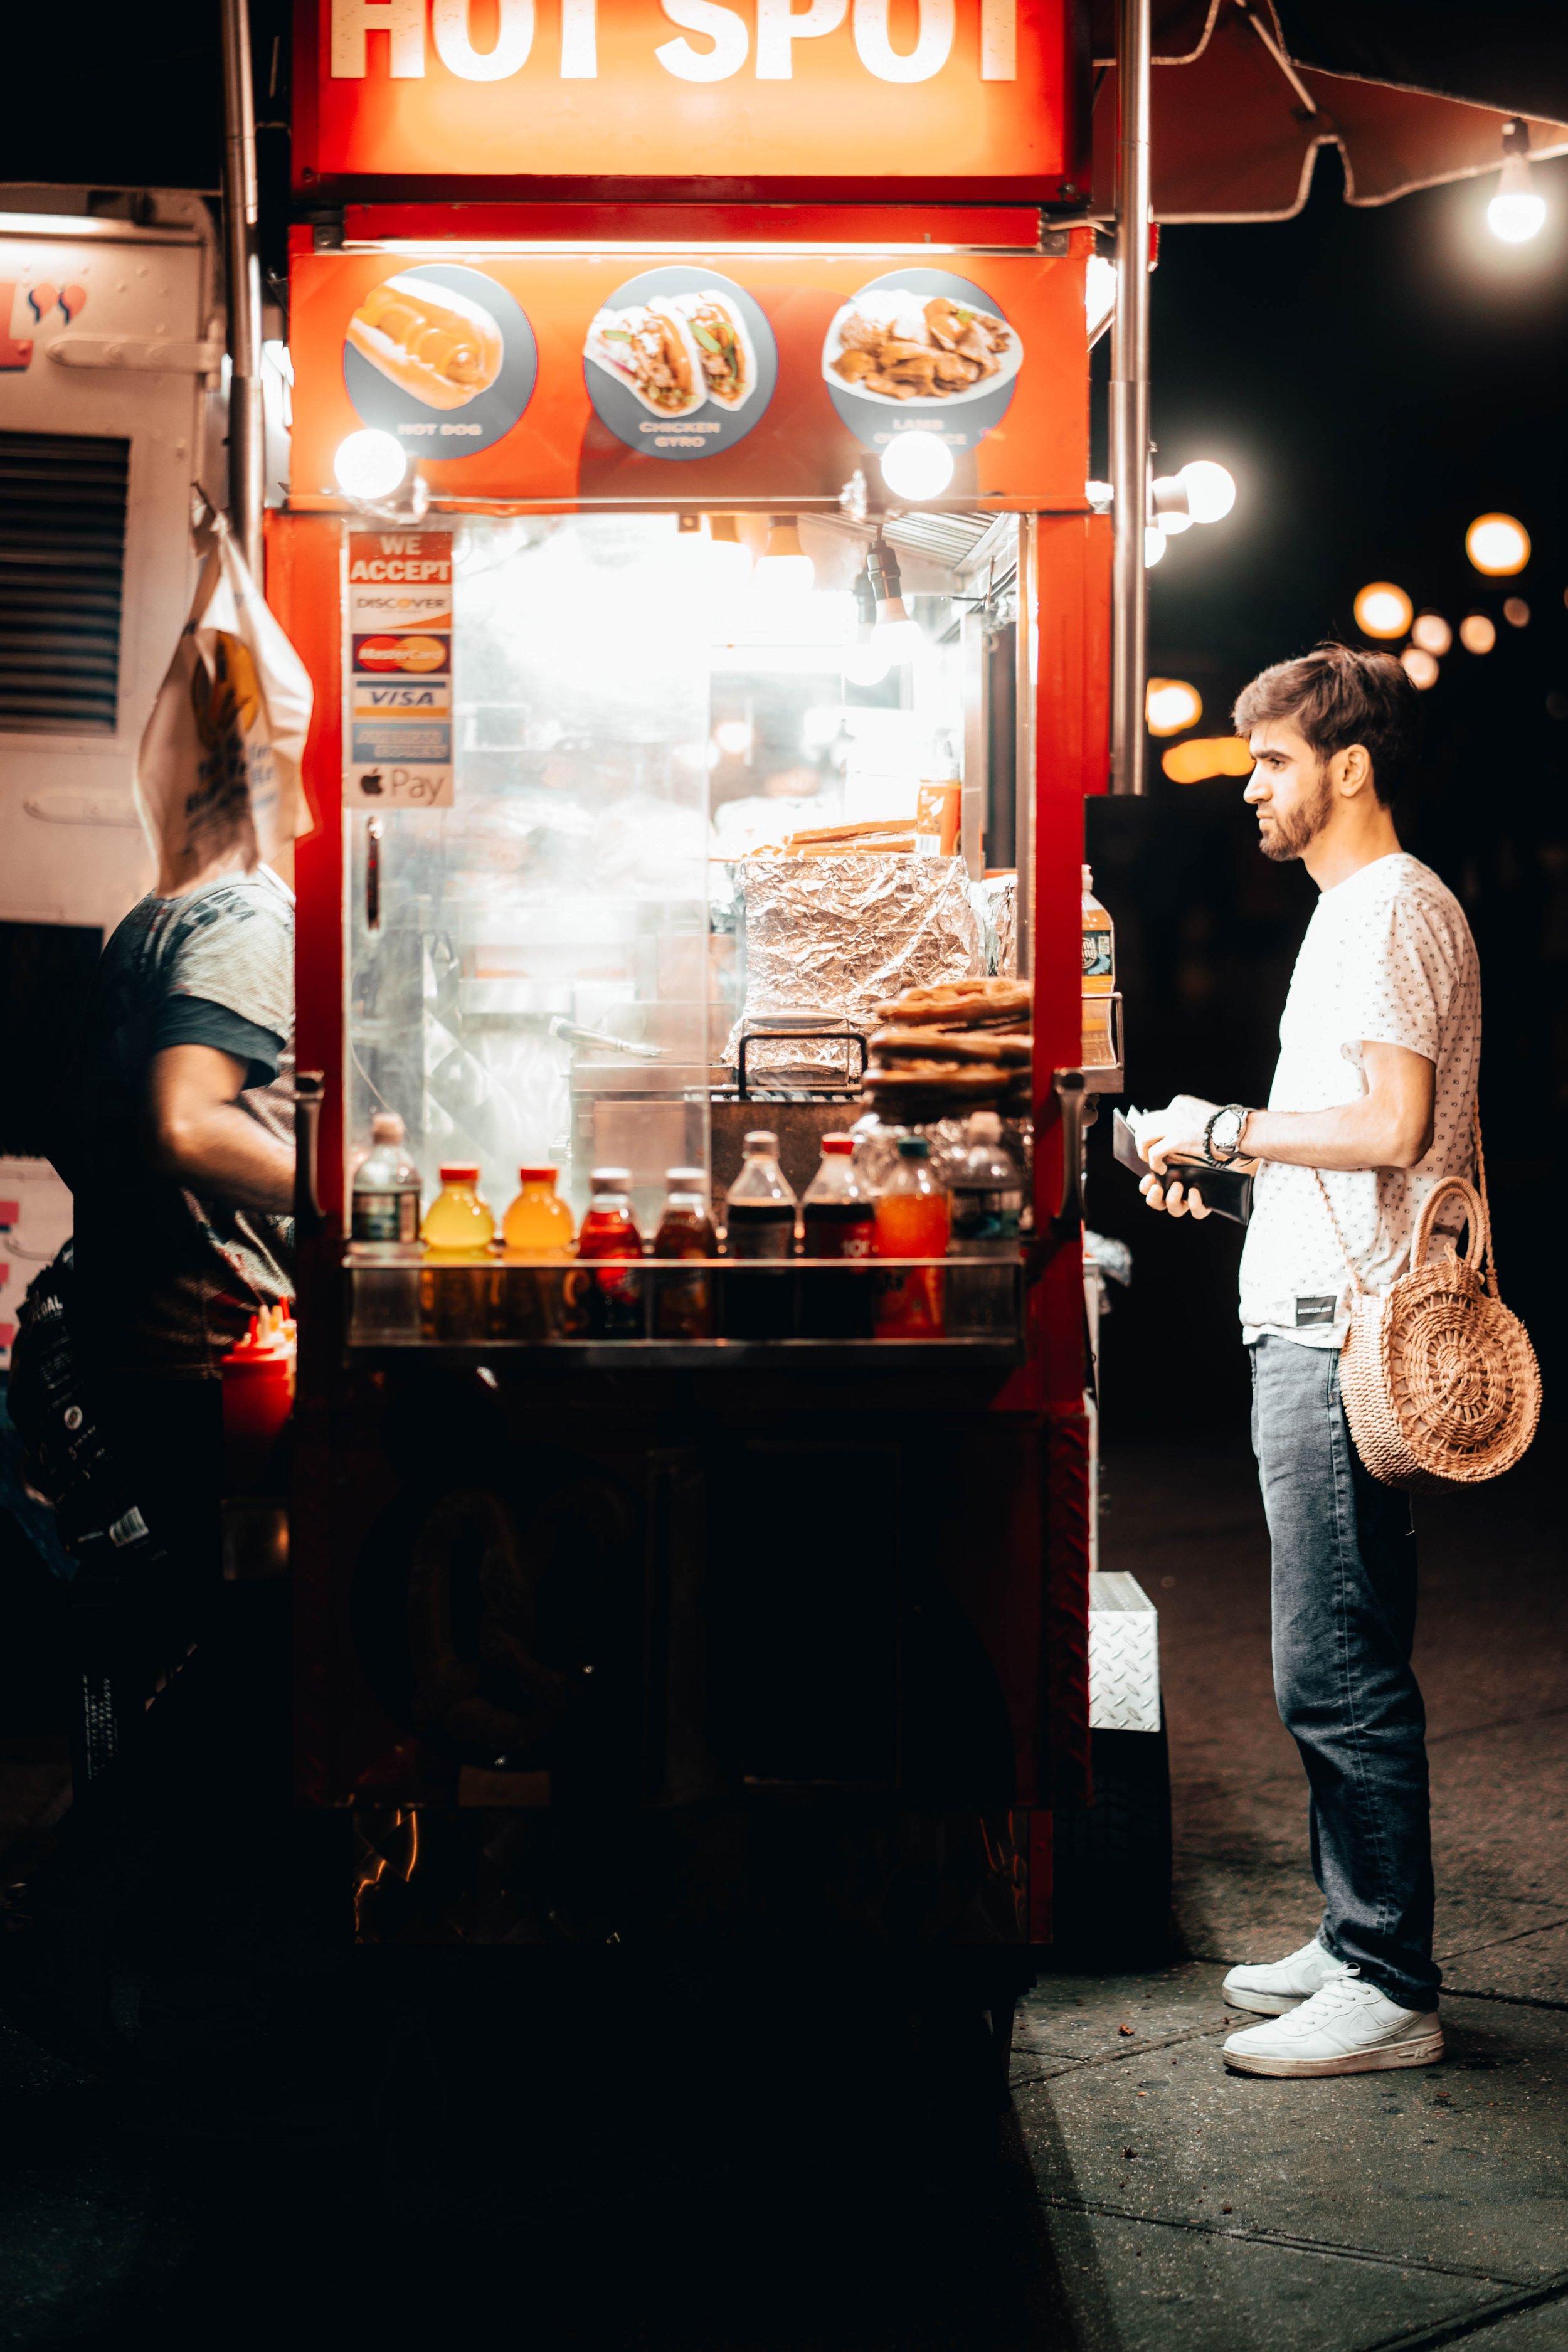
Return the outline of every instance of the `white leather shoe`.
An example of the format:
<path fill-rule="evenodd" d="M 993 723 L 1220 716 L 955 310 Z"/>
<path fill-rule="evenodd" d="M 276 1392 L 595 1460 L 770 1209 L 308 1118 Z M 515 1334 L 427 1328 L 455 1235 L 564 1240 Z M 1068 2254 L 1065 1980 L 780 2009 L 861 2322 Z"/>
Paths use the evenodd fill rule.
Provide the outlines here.
<path fill-rule="evenodd" d="M 1444 2057 L 1444 2036 L 1437 2013 L 1407 2011 L 1346 1970 L 1289 2013 L 1231 2035 L 1223 2046 L 1226 2065 L 1241 2073 L 1277 2077 L 1330 2075 L 1431 2064 Z"/>
<path fill-rule="evenodd" d="M 1223 1980 L 1223 1995 L 1229 2005 L 1268 2016 L 1284 2014 L 1318 1991 L 1324 1984 L 1351 1974 L 1349 1965 L 1334 1958 L 1316 1937 L 1282 1961 L 1271 1964 L 1241 1965 L 1232 1969 Z"/>

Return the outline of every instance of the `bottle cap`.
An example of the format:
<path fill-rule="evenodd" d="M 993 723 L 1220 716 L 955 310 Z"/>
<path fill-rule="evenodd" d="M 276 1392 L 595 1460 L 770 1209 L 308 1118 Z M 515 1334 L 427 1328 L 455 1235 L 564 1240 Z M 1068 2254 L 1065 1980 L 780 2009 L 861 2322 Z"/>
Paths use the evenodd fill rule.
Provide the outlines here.
<path fill-rule="evenodd" d="M 666 1172 L 667 1186 L 671 1192 L 700 1192 L 704 1191 L 706 1182 L 705 1171 L 700 1168 L 680 1167 L 668 1169 Z"/>
<path fill-rule="evenodd" d="M 632 1171 L 626 1167 L 606 1166 L 595 1169 L 590 1172 L 590 1181 L 595 1191 L 611 1192 L 624 1192 L 630 1184 Z"/>
<path fill-rule="evenodd" d="M 776 1132 L 766 1130 L 756 1130 L 745 1134 L 743 1147 L 746 1156 L 760 1156 L 777 1157 L 778 1139 Z"/>
<path fill-rule="evenodd" d="M 521 1166 L 518 1174 L 520 1183 L 535 1182 L 556 1182 L 559 1170 L 553 1166 Z"/>
<path fill-rule="evenodd" d="M 372 1128 L 373 1140 L 377 1143 L 404 1141 L 405 1127 L 401 1116 L 394 1112 L 380 1112 L 374 1117 Z"/>
<path fill-rule="evenodd" d="M 1089 892 L 1092 888 L 1092 870 L 1089 865 L 1086 863 L 1081 866 L 1081 887 L 1084 892 Z"/>
<path fill-rule="evenodd" d="M 856 1147 L 856 1138 L 847 1134 L 827 1134 L 823 1137 L 821 1146 L 824 1156 L 847 1156 L 852 1154 Z"/>
<path fill-rule="evenodd" d="M 903 1136 L 899 1139 L 897 1150 L 900 1158 L 906 1160 L 924 1160 L 929 1158 L 929 1141 L 924 1136 Z"/>
<path fill-rule="evenodd" d="M 439 1170 L 439 1178 L 442 1184 L 454 1183 L 474 1185 L 479 1181 L 479 1171 L 478 1164 L 464 1163 L 460 1164 L 443 1164 Z"/>

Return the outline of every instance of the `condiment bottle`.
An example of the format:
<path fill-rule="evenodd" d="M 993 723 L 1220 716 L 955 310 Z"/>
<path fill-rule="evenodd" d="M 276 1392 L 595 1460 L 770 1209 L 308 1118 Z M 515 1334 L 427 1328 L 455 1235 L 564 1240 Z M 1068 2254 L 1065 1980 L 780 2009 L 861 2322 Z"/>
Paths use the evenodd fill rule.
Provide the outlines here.
<path fill-rule="evenodd" d="M 274 1451 L 279 1433 L 290 1416 L 294 1399 L 297 1331 L 285 1305 L 267 1308 L 250 1318 L 247 1333 L 221 1360 L 221 1390 L 225 1450 L 225 1486 L 231 1495 L 254 1490 L 275 1470 Z"/>
<path fill-rule="evenodd" d="M 660 1261 L 703 1262 L 717 1256 L 717 1235 L 708 1211 L 704 1171 L 698 1168 L 679 1168 L 667 1171 L 668 1195 L 653 1245 L 654 1256 Z M 713 1278 L 705 1273 L 680 1272 L 655 1276 L 654 1324 L 656 1336 L 665 1339 L 706 1339 L 713 1336 Z"/>
<path fill-rule="evenodd" d="M 946 1255 L 951 1234 L 951 1199 L 931 1169 L 929 1144 L 924 1136 L 905 1136 L 899 1139 L 897 1164 L 875 1204 L 875 1249 L 879 1259 L 938 1258 Z M 877 1337 L 921 1338 L 942 1336 L 945 1328 L 943 1273 L 938 1266 L 914 1266 L 902 1273 L 888 1273 L 879 1283 L 875 1318 Z"/>
<path fill-rule="evenodd" d="M 596 1338 L 640 1338 L 643 1328 L 641 1258 L 643 1246 L 629 1199 L 630 1171 L 623 1167 L 603 1167 L 591 1171 L 591 1202 L 577 1237 L 577 1254 L 582 1259 L 629 1261 L 618 1267 L 603 1266 L 595 1274 L 590 1299 L 590 1329 Z"/>

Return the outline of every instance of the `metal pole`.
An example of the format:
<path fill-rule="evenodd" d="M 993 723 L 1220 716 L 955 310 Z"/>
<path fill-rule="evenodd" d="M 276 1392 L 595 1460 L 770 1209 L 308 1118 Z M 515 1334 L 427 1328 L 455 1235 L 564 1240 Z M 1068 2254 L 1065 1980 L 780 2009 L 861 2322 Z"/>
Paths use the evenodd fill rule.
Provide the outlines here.
<path fill-rule="evenodd" d="M 256 232 L 258 213 L 253 87 L 247 0 L 221 0 L 225 117 L 224 201 L 227 300 L 227 343 L 231 364 L 228 424 L 230 514 L 236 539 L 258 587 L 262 579 L 262 520 L 265 489 L 265 447 L 261 373 L 261 290 Z"/>
<path fill-rule="evenodd" d="M 1142 794 L 1144 790 L 1144 703 L 1146 671 L 1146 584 L 1144 547 L 1150 430 L 1149 378 L 1150 97 L 1152 0 L 1118 0 L 1117 289 L 1112 332 L 1110 443 L 1114 504 L 1113 611 L 1110 718 L 1110 791 L 1117 794 Z"/>

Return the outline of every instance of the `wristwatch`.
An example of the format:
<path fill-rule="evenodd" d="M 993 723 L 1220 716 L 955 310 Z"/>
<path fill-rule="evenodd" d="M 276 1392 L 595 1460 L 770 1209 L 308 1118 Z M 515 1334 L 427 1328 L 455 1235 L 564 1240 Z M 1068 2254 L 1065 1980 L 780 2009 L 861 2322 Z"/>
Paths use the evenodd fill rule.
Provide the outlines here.
<path fill-rule="evenodd" d="M 1208 1120 L 1205 1132 L 1204 1153 L 1210 1165 L 1226 1166 L 1239 1155 L 1242 1136 L 1252 1112 L 1249 1108 L 1237 1104 L 1230 1104 L 1215 1112 Z"/>

